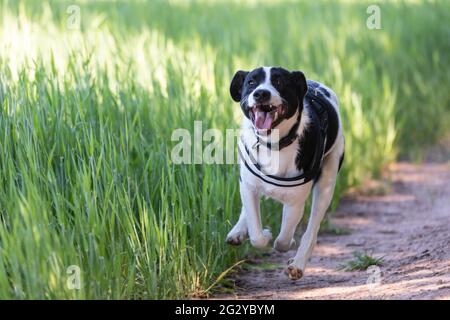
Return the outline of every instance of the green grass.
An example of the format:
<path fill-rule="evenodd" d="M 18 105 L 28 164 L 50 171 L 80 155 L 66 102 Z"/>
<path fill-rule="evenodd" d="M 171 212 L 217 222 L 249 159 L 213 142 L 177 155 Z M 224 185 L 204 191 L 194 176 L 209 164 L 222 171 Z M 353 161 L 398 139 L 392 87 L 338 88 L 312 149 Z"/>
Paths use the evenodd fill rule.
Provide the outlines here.
<path fill-rule="evenodd" d="M 367 253 L 355 252 L 353 252 L 354 259 L 350 260 L 343 264 L 339 267 L 339 270 L 348 271 L 363 271 L 367 270 L 370 266 L 374 265 L 375 266 L 382 266 L 383 262 L 383 258 L 376 258 Z"/>
<path fill-rule="evenodd" d="M 229 82 L 236 69 L 248 69 L 261 65 L 281 65 L 287 68 L 303 70 L 308 77 L 323 82 L 333 88 L 340 98 L 346 141 L 346 160 L 340 175 L 335 202 L 346 189 L 378 173 L 383 166 L 401 153 L 432 143 L 445 132 L 450 110 L 449 101 L 450 4 L 443 0 L 432 3 L 416 1 L 382 3 L 382 30 L 369 30 L 365 27 L 367 3 L 356 1 L 278 1 L 247 4 L 241 1 L 169 1 L 4 1 L 0 2 L 0 182 L 0 298 L 91 298 L 180 298 L 203 292 L 228 268 L 241 259 L 250 248 L 230 248 L 225 245 L 225 235 L 237 218 L 240 208 L 236 165 L 173 165 L 170 160 L 172 130 L 176 128 L 193 129 L 194 120 L 203 120 L 203 127 L 222 130 L 239 127 L 240 110 L 228 95 Z M 265 223 L 277 232 L 279 205 L 264 201 Z M 67 29 L 67 7 L 77 3 L 81 10 L 80 30 Z M 81 272 L 81 290 L 70 290 L 66 284 L 69 265 L 79 265 Z"/>

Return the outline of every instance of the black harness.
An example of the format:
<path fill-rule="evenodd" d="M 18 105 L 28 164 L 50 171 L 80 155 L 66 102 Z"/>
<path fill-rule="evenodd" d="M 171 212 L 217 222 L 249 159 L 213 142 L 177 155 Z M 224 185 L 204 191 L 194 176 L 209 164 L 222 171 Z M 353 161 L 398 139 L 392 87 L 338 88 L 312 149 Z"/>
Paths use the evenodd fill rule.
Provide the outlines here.
<path fill-rule="evenodd" d="M 293 187 L 303 185 L 309 182 L 319 175 L 325 153 L 328 123 L 328 116 L 327 109 L 330 105 L 330 103 L 317 88 L 318 87 L 308 82 L 308 89 L 305 98 L 309 106 L 309 114 L 312 122 L 318 126 L 316 132 L 317 143 L 315 147 L 314 154 L 308 168 L 304 168 L 298 176 L 287 178 L 266 174 L 259 163 L 254 159 L 245 143 L 241 140 L 239 141 L 238 148 L 239 155 L 247 169 L 254 175 L 265 182 L 280 187 Z M 299 114 L 297 121 L 286 136 L 280 139 L 278 143 L 274 144 L 262 142 L 256 134 L 257 140 L 253 148 L 259 148 L 260 144 L 271 150 L 280 150 L 292 144 L 298 137 L 297 131 L 300 124 L 301 119 Z"/>

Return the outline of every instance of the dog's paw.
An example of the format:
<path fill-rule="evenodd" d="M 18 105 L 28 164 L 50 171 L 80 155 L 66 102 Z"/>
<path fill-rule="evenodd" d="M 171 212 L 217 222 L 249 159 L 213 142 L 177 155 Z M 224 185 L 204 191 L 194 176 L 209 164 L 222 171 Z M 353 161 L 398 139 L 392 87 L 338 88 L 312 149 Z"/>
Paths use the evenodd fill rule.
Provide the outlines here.
<path fill-rule="evenodd" d="M 303 271 L 299 268 L 294 265 L 292 260 L 291 258 L 288 262 L 288 265 L 286 269 L 285 270 L 285 274 L 292 280 L 298 280 L 302 278 L 303 276 Z"/>
<path fill-rule="evenodd" d="M 261 237 L 254 239 L 250 239 L 252 246 L 256 247 L 257 248 L 265 248 L 268 244 L 271 239 L 272 239 L 272 235 L 269 229 L 264 229 Z"/>
<path fill-rule="evenodd" d="M 234 246 L 240 245 L 246 240 L 248 236 L 247 231 L 233 231 L 233 230 L 227 235 L 226 240 L 226 242 L 231 245 L 236 245 Z"/>
<path fill-rule="evenodd" d="M 274 243 L 274 249 L 280 252 L 285 252 L 291 249 L 295 244 L 296 243 L 294 239 L 292 239 L 289 241 L 284 241 L 277 238 Z"/>

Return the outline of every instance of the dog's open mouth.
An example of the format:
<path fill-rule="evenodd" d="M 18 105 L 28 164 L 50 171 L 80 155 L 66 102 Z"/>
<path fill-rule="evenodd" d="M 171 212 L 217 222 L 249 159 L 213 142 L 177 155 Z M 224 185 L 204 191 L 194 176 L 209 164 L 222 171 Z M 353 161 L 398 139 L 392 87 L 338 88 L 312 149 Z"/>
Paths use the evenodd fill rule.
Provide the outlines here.
<path fill-rule="evenodd" d="M 285 109 L 283 105 L 273 106 L 275 105 L 256 105 L 251 107 L 249 111 L 250 117 L 256 129 L 261 130 L 268 130 L 272 129 L 277 122 L 284 113 Z"/>

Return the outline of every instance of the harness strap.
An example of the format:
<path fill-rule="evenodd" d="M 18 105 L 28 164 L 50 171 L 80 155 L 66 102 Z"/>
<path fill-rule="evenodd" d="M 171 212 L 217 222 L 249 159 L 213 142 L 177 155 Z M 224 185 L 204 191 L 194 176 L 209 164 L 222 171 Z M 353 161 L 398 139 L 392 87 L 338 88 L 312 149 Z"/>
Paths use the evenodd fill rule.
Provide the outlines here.
<path fill-rule="evenodd" d="M 328 114 L 326 110 L 326 104 L 329 103 L 323 96 L 321 93 L 314 88 L 308 86 L 308 90 L 305 98 L 308 99 L 309 104 L 315 112 L 312 112 L 316 118 L 319 124 L 319 129 L 317 134 L 319 143 L 316 144 L 316 148 L 313 159 L 311 163 L 309 170 L 317 174 L 320 170 L 325 152 L 327 138 L 328 120 Z"/>
<path fill-rule="evenodd" d="M 260 165 L 252 156 L 249 150 L 242 140 L 239 140 L 238 147 L 239 156 L 242 161 L 248 170 L 255 176 L 259 178 L 265 182 L 275 186 L 286 187 L 292 187 L 302 185 L 306 183 L 311 180 L 307 175 L 303 173 L 295 177 L 289 178 L 279 177 L 268 174 L 264 172 Z"/>

